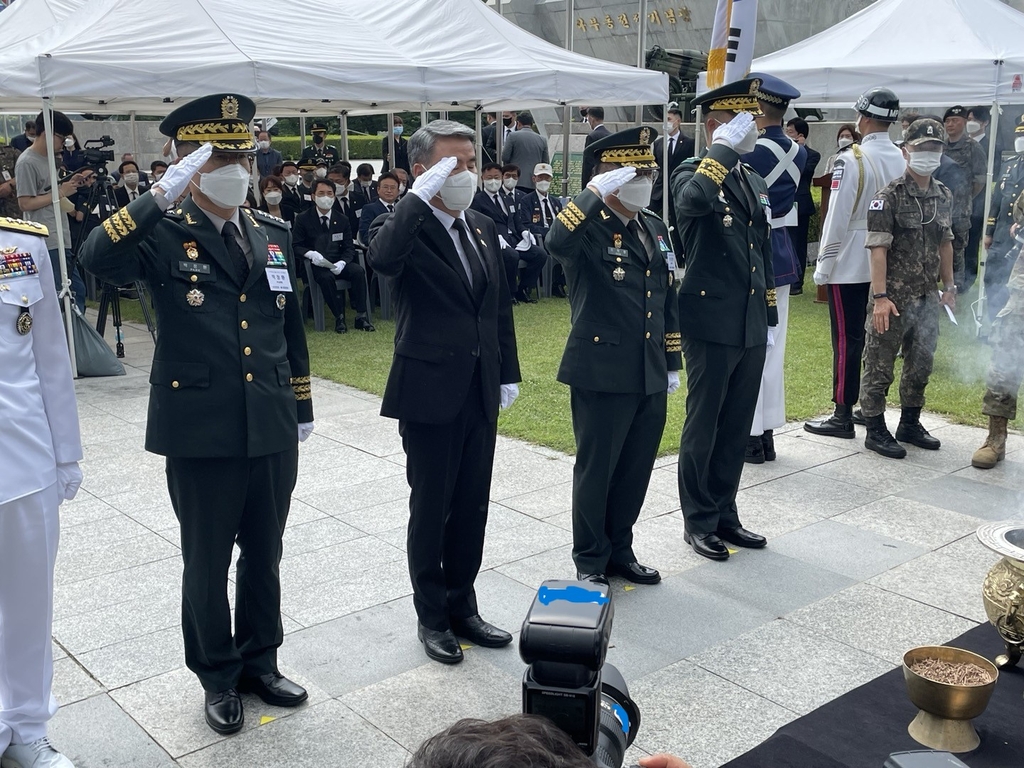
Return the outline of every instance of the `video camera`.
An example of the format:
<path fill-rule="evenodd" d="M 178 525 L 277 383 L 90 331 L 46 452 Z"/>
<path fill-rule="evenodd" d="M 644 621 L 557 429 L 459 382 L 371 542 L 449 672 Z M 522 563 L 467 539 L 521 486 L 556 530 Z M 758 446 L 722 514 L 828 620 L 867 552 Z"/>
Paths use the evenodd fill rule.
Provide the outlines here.
<path fill-rule="evenodd" d="M 528 666 L 523 682 L 523 712 L 547 717 L 567 733 L 593 762 L 602 768 L 621 768 L 627 747 L 634 742 L 640 723 L 640 711 L 630 697 L 623 676 L 613 665 L 605 663 L 614 611 L 608 586 L 593 582 L 549 580 L 542 584 L 523 624 L 520 640 L 520 656 Z"/>
<path fill-rule="evenodd" d="M 91 139 L 86 141 L 82 150 L 82 153 L 84 161 L 83 165 L 91 167 L 101 176 L 106 175 L 105 163 L 114 161 L 114 154 L 113 150 L 105 150 L 100 148 L 113 146 L 116 142 L 108 135 L 104 135 L 97 139 Z"/>

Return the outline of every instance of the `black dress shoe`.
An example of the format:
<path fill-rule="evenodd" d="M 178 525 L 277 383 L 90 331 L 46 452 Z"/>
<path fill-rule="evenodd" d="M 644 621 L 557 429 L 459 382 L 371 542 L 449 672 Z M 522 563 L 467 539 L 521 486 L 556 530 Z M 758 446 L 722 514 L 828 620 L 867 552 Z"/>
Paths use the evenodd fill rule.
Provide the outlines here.
<path fill-rule="evenodd" d="M 744 456 L 744 462 L 754 464 L 761 464 L 765 463 L 765 458 L 764 449 L 761 436 L 752 436 L 748 438 Z"/>
<path fill-rule="evenodd" d="M 639 584 L 655 584 L 660 582 L 661 578 L 660 574 L 656 569 L 648 567 L 635 561 L 625 564 L 621 564 L 609 563 L 607 570 L 609 574 L 621 577 L 631 582 Z"/>
<path fill-rule="evenodd" d="M 685 542 L 691 546 L 698 555 L 714 560 L 727 560 L 730 556 L 728 550 L 716 533 L 696 534 L 685 532 L 684 537 Z"/>
<path fill-rule="evenodd" d="M 204 709 L 206 722 L 211 729 L 220 734 L 225 735 L 236 733 L 244 726 L 244 713 L 241 698 L 234 688 L 219 692 L 205 692 L 205 704 Z"/>
<path fill-rule="evenodd" d="M 606 586 L 610 585 L 609 584 L 606 574 L 599 572 L 591 573 L 577 572 L 577 580 L 582 581 L 589 581 Z"/>
<path fill-rule="evenodd" d="M 773 430 L 767 430 L 761 435 L 761 439 L 765 461 L 775 461 L 777 457 L 774 441 Z"/>
<path fill-rule="evenodd" d="M 720 539 L 736 546 L 747 548 L 762 548 L 766 546 L 767 542 L 766 538 L 747 530 L 741 527 L 730 529 L 721 529 L 716 533 Z"/>
<path fill-rule="evenodd" d="M 374 332 L 376 329 L 367 317 L 363 316 L 356 316 L 354 325 L 356 329 L 368 332 Z"/>
<path fill-rule="evenodd" d="M 551 293 L 552 297 L 557 298 L 567 298 L 567 294 L 564 288 L 558 287 L 554 287 Z"/>
<path fill-rule="evenodd" d="M 336 333 L 342 334 L 347 333 L 347 326 L 343 317 L 336 318 L 335 329 Z"/>
<path fill-rule="evenodd" d="M 308 694 L 305 689 L 279 673 L 268 673 L 258 677 L 242 678 L 238 685 L 238 690 L 243 693 L 252 693 L 269 705 L 281 707 L 294 707 L 308 700 Z"/>
<path fill-rule="evenodd" d="M 819 435 L 850 439 L 855 438 L 854 420 L 849 406 L 836 405 L 834 415 L 825 418 L 804 422 L 804 430 L 810 433 Z"/>
<path fill-rule="evenodd" d="M 424 646 L 427 656 L 433 660 L 447 664 L 455 664 L 461 662 L 464 658 L 462 650 L 451 629 L 440 631 L 427 629 L 418 623 L 417 636 Z"/>
<path fill-rule="evenodd" d="M 530 304 L 537 303 L 537 300 L 532 298 L 530 294 L 525 291 L 521 290 L 516 293 L 515 298 L 521 303 L 525 303 Z"/>
<path fill-rule="evenodd" d="M 486 622 L 478 614 L 464 619 L 451 619 L 452 632 L 457 636 L 465 639 L 480 647 L 496 648 L 508 645 L 513 639 L 511 634 Z"/>

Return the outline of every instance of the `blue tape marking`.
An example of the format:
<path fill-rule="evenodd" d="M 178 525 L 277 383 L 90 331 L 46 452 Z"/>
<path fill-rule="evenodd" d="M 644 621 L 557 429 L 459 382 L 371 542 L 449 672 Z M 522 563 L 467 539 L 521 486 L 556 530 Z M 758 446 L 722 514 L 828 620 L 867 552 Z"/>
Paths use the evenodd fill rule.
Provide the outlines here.
<path fill-rule="evenodd" d="M 609 602 L 609 598 L 597 590 L 591 590 L 576 586 L 569 586 L 563 589 L 552 589 L 542 585 L 538 592 L 538 598 L 542 605 L 548 605 L 555 601 L 562 600 L 574 603 L 595 603 L 599 605 L 603 605 Z"/>
<path fill-rule="evenodd" d="M 629 716 L 621 705 L 614 703 L 610 705 L 613 712 L 619 720 L 624 734 L 628 735 L 629 729 Z"/>

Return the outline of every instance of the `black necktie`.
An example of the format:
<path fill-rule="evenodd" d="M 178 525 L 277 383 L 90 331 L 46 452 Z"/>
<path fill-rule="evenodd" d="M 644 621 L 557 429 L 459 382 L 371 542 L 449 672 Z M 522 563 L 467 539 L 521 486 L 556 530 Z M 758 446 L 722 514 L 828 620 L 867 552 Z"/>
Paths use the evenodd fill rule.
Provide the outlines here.
<path fill-rule="evenodd" d="M 486 279 L 480 259 L 474 246 L 466 224 L 462 219 L 456 219 L 452 225 L 457 230 L 470 270 L 474 300 L 479 304 L 486 289 Z"/>
<path fill-rule="evenodd" d="M 627 223 L 627 228 L 637 239 L 641 244 L 644 249 L 645 259 L 650 260 L 650 254 L 644 241 L 644 240 L 641 236 L 641 226 L 635 217 Z"/>
<path fill-rule="evenodd" d="M 339 203 L 340 207 L 342 213 L 347 216 L 347 198 L 338 198 Z"/>
<path fill-rule="evenodd" d="M 386 204 L 387 211 L 390 213 L 394 213 L 394 206 L 391 204 Z"/>
<path fill-rule="evenodd" d="M 236 238 L 237 228 L 230 220 L 223 225 L 221 235 L 230 260 L 235 264 L 237 275 L 240 278 L 239 283 L 244 284 L 249 275 L 249 266 L 243 251 Z"/>
<path fill-rule="evenodd" d="M 321 216 L 321 223 L 323 232 L 328 233 L 330 229 L 330 222 L 329 217 L 325 216 Z"/>
<path fill-rule="evenodd" d="M 675 137 L 669 137 L 669 145 L 668 152 L 670 159 L 674 153 L 675 141 L 676 141 Z"/>
<path fill-rule="evenodd" d="M 541 202 L 544 214 L 544 227 L 550 227 L 554 217 L 548 198 L 544 197 Z"/>

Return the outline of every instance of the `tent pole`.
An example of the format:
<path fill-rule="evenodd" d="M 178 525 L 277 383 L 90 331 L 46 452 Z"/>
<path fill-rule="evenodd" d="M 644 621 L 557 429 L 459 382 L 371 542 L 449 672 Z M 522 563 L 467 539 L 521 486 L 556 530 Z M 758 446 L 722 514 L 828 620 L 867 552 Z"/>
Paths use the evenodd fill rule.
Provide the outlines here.
<path fill-rule="evenodd" d="M 574 0 L 566 0 L 566 7 L 565 11 L 566 15 L 565 32 L 565 48 L 571 52 L 574 44 L 574 25 L 573 18 L 575 14 L 574 5 Z"/>
<path fill-rule="evenodd" d="M 388 153 L 390 169 L 392 172 L 396 167 L 395 138 L 393 129 L 394 121 L 394 113 L 389 112 L 387 115 L 387 127 L 388 149 Z"/>
<path fill-rule="evenodd" d="M 645 53 L 647 38 L 647 24 L 648 0 L 639 0 L 639 18 L 638 41 L 637 68 L 641 70 L 645 68 Z M 643 124 L 643 105 L 641 104 L 636 106 L 636 125 L 639 126 Z"/>
<path fill-rule="evenodd" d="M 669 154 L 668 149 L 669 145 L 668 138 L 668 114 L 669 104 L 663 106 L 663 116 L 662 137 L 663 141 L 662 176 L 662 217 L 663 221 L 668 227 L 672 227 L 675 223 L 669 221 L 669 202 L 668 198 L 669 190 Z"/>
<path fill-rule="evenodd" d="M 342 110 L 339 116 L 341 140 L 341 149 L 342 155 L 341 159 L 347 162 L 349 161 L 348 127 L 347 110 Z"/>
<path fill-rule="evenodd" d="M 474 113 L 475 118 L 476 148 L 476 154 L 477 172 L 480 173 L 480 170 L 483 166 L 482 128 L 482 105 L 478 103 L 475 108 Z"/>
<path fill-rule="evenodd" d="M 138 142 L 136 120 L 136 113 L 133 109 L 129 114 L 130 120 L 130 125 L 132 140 L 133 156 L 138 164 L 140 161 L 138 150 Z"/>
<path fill-rule="evenodd" d="M 570 155 L 571 111 L 571 107 L 568 103 L 563 103 L 562 166 L 562 197 L 566 198 L 569 197 L 569 172 L 571 153 Z"/>
<path fill-rule="evenodd" d="M 59 296 L 63 301 L 64 315 L 73 379 L 78 377 L 77 363 L 73 332 L 72 315 L 72 302 L 70 290 L 70 281 L 65 254 L 66 244 L 64 240 L 62 218 L 66 215 L 60 210 L 59 197 L 59 183 L 55 158 L 52 151 L 48 151 L 51 199 L 55 217 L 55 227 L 58 244 L 58 257 L 61 285 Z M 46 138 L 48 142 L 53 142 L 53 114 L 52 105 L 48 98 L 43 98 L 43 113 Z"/>
<path fill-rule="evenodd" d="M 984 192 L 985 196 L 983 228 L 991 215 L 991 203 L 994 180 L 994 170 L 998 161 L 996 157 L 996 141 L 999 125 L 999 102 L 998 95 L 992 106 L 992 118 L 990 122 L 988 135 L 989 141 L 986 185 Z M 984 280 L 986 271 L 986 250 L 982 239 L 980 251 L 980 260 L 977 279 L 979 287 L 978 314 L 980 318 L 979 337 L 983 339 L 988 338 L 991 328 L 987 310 L 987 293 Z M 999 78 L 997 74 L 997 90 Z M 997 67 L 997 73 L 1001 66 Z"/>
<path fill-rule="evenodd" d="M 420 113 L 420 123 L 421 127 L 427 124 L 427 116 L 426 104 L 421 102 Z"/>
<path fill-rule="evenodd" d="M 305 116 L 299 116 L 300 142 L 300 150 L 304 150 L 306 147 L 306 123 Z"/>
<path fill-rule="evenodd" d="M 699 156 L 703 147 L 703 139 L 704 139 L 702 127 L 702 109 L 699 105 L 694 109 L 695 115 L 695 151 L 694 149 L 695 155 Z"/>

